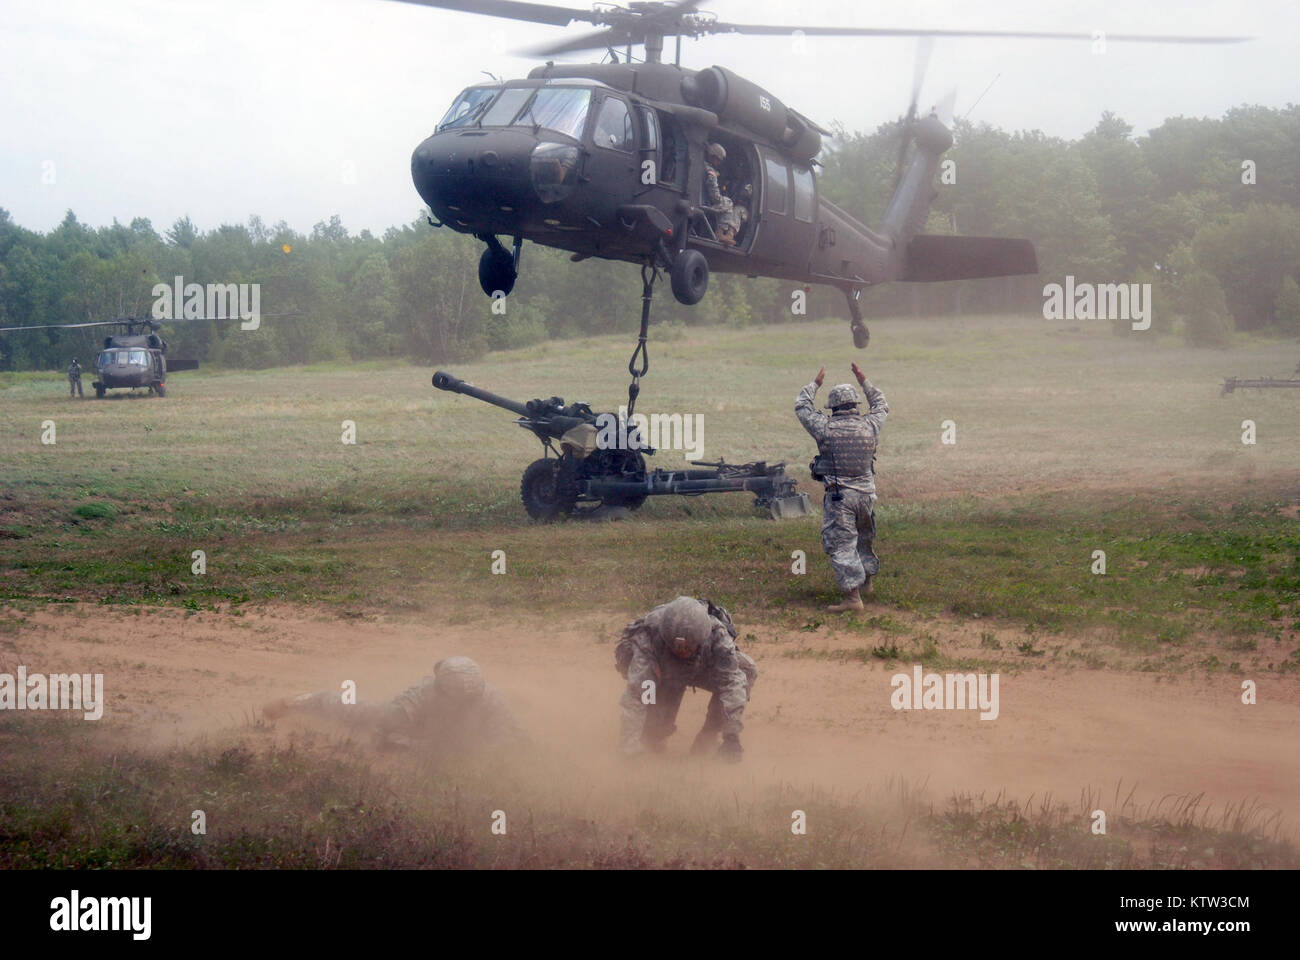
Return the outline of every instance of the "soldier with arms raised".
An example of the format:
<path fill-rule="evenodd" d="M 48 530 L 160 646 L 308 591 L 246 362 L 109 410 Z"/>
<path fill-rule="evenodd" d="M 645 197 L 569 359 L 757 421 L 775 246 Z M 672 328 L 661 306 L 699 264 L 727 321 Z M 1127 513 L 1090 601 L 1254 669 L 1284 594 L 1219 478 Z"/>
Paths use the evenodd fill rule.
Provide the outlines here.
<path fill-rule="evenodd" d="M 872 579 L 878 571 L 879 561 L 872 548 L 875 535 L 874 506 L 877 499 L 874 472 L 874 462 L 879 433 L 889 411 L 885 395 L 868 381 L 855 362 L 851 367 L 866 396 L 869 407 L 867 414 L 860 413 L 860 398 L 851 384 L 839 384 L 831 389 L 828 399 L 829 416 L 816 410 L 813 400 L 824 379 L 825 367 L 800 392 L 794 405 L 797 418 L 818 444 L 816 479 L 821 479 L 827 490 L 823 503 L 822 544 L 845 600 L 828 608 L 834 612 L 863 609 L 862 594 L 872 594 Z"/>

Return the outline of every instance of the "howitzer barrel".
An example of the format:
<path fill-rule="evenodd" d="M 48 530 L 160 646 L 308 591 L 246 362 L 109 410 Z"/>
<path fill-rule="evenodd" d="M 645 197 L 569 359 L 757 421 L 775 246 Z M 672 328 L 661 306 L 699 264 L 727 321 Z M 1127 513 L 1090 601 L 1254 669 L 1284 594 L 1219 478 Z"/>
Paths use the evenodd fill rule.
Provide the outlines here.
<path fill-rule="evenodd" d="M 527 405 L 500 396 L 491 392 L 473 386 L 445 371 L 436 371 L 431 381 L 436 388 L 446 391 L 460 393 L 508 410 L 524 417 L 532 417 Z"/>

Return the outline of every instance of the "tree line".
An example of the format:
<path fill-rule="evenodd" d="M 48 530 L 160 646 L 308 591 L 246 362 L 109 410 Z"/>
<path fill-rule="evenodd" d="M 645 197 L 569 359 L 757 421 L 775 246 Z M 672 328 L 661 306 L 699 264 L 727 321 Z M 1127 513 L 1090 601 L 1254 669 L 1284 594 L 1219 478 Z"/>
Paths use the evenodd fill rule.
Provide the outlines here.
<path fill-rule="evenodd" d="M 1204 345 L 1224 345 L 1234 332 L 1300 335 L 1300 107 L 1241 106 L 1216 119 L 1171 118 L 1143 137 L 1110 112 L 1075 141 L 959 120 L 927 231 L 1030 238 L 1039 252 L 1039 276 L 936 284 L 890 284 L 866 292 L 863 311 L 869 316 L 1040 310 L 1044 285 L 1072 274 L 1079 283 L 1151 283 L 1158 327 Z M 264 320 L 256 331 L 241 330 L 238 321 L 202 320 L 163 327 L 174 352 L 200 363 L 249 368 L 349 359 L 398 358 L 437 364 L 548 339 L 637 330 L 641 292 L 637 266 L 591 259 L 574 265 L 560 252 L 525 244 L 521 275 L 504 313 L 494 313 L 477 285 L 479 243 L 469 237 L 430 227 L 423 216 L 379 235 L 349 232 L 336 216 L 305 234 L 258 218 L 203 231 L 185 216 L 160 233 L 146 218 L 92 229 L 71 212 L 47 234 L 24 229 L 0 208 L 0 326 L 71 323 L 150 315 L 156 283 L 259 283 Z M 840 133 L 821 158 L 822 194 L 867 224 L 879 223 L 895 181 L 901 137 L 898 123 L 884 123 L 871 133 Z M 655 322 L 688 325 L 797 322 L 790 283 L 715 275 L 704 301 L 692 308 L 679 306 L 664 287 L 655 302 Z M 48 330 L 0 335 L 0 369 L 59 369 L 73 353 L 93 356 L 103 332 Z M 807 317 L 843 316 L 846 311 L 838 291 L 812 288 Z"/>

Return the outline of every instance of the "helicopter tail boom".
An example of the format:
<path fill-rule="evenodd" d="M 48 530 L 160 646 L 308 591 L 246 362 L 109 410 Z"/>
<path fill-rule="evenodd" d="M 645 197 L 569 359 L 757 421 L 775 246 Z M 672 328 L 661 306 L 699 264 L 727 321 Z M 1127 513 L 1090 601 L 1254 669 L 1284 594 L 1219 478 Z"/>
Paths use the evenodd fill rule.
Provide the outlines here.
<path fill-rule="evenodd" d="M 902 276 L 897 279 L 907 282 L 932 282 L 1036 274 L 1039 270 L 1032 241 L 1022 239 L 918 234 L 907 243 Z"/>

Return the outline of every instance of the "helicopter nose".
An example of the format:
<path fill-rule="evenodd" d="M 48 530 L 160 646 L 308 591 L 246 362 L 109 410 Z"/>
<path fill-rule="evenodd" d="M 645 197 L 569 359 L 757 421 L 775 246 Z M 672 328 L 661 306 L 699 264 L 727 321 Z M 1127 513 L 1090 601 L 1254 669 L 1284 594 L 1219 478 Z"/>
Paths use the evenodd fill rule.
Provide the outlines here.
<path fill-rule="evenodd" d="M 512 131 L 448 131 L 430 136 L 418 146 L 412 155 L 412 178 L 418 193 L 440 219 L 465 227 L 501 230 L 502 223 L 515 220 L 535 199 L 530 180 L 529 159 L 537 141 L 529 134 Z"/>

